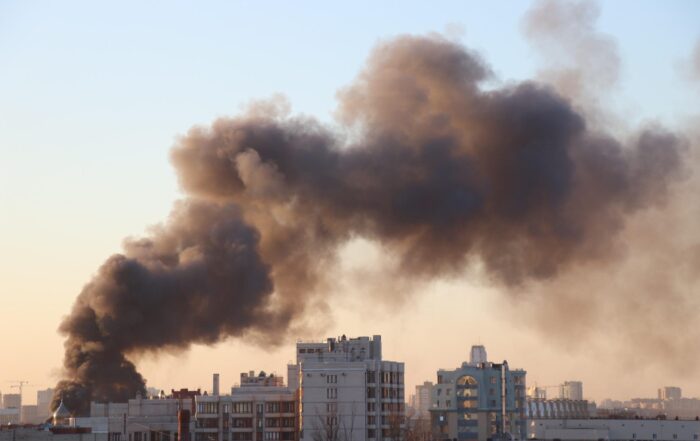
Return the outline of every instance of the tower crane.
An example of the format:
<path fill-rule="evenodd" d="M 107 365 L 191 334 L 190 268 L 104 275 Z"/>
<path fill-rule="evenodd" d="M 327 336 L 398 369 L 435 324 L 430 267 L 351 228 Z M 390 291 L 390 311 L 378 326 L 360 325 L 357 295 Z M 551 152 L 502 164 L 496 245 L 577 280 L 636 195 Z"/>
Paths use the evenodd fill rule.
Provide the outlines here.
<path fill-rule="evenodd" d="M 11 383 L 15 383 L 10 387 L 18 389 L 20 397 L 20 409 L 21 407 L 23 388 L 24 385 L 28 385 L 30 383 L 26 380 L 12 380 L 7 382 Z"/>

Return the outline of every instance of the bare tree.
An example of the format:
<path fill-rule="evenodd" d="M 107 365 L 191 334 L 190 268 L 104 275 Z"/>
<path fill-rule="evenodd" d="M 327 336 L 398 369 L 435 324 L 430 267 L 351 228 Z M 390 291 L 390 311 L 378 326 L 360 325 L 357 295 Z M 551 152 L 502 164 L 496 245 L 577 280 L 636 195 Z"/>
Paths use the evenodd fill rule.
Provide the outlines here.
<path fill-rule="evenodd" d="M 352 402 L 348 415 L 339 411 L 337 402 L 327 402 L 326 412 L 319 412 L 317 408 L 316 417 L 313 426 L 312 441 L 353 441 L 355 426 L 355 421 L 357 414 L 356 402 Z"/>

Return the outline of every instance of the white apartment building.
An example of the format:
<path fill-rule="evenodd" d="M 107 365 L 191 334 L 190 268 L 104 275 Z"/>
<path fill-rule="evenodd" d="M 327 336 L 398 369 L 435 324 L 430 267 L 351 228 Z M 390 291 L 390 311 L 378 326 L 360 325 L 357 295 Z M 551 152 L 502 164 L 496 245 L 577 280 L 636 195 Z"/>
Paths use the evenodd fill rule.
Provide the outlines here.
<path fill-rule="evenodd" d="M 299 437 L 301 441 L 372 441 L 395 438 L 402 429 L 405 410 L 404 395 L 404 363 L 383 360 L 381 336 L 377 335 L 370 337 L 349 338 L 345 336 L 328 339 L 324 342 L 297 342 L 296 363 L 288 366 L 289 389 L 296 389 L 300 400 Z"/>

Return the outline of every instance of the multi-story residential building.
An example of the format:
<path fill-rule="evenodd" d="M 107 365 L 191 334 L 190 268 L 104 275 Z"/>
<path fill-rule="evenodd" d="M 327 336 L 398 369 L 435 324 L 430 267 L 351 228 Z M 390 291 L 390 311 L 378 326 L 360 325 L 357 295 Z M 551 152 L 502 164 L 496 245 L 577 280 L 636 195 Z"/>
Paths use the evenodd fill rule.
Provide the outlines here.
<path fill-rule="evenodd" d="M 579 401 L 583 400 L 583 389 L 582 382 L 578 381 L 565 381 L 560 387 L 560 391 L 559 398 L 565 400 L 570 400 Z"/>
<path fill-rule="evenodd" d="M 404 426 L 405 403 L 404 398 L 404 363 L 382 360 L 382 346 L 381 335 L 370 337 L 348 338 L 344 336 L 337 338 L 330 338 L 323 342 L 297 342 L 297 362 L 288 366 L 290 389 L 296 389 L 300 403 L 300 440 L 305 441 L 374 441 L 398 438 Z"/>
<path fill-rule="evenodd" d="M 294 391 L 280 383 L 281 377 L 267 376 L 262 372 L 257 376 L 241 373 L 241 385 L 232 388 L 231 395 L 222 396 L 212 395 L 199 396 L 196 400 L 195 431 L 194 441 L 291 441 L 297 440 L 297 410 L 296 395 Z"/>
<path fill-rule="evenodd" d="M 502 363 L 484 362 L 481 354 L 485 354 L 485 350 L 471 350 L 478 355 L 454 370 L 440 369 L 437 373 L 437 383 L 432 390 L 431 424 L 434 436 L 437 440 L 482 441 L 502 437 L 510 437 L 514 439 L 524 439 L 526 435 L 525 402 L 526 374 L 525 370 L 510 370 L 506 361 Z"/>

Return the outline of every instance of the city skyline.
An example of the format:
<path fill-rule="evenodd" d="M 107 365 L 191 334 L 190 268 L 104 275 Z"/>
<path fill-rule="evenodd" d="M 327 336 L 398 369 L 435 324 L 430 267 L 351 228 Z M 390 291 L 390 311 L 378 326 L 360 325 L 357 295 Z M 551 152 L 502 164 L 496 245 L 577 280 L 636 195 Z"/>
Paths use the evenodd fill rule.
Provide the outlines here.
<path fill-rule="evenodd" d="M 421 38 L 433 32 L 476 53 L 496 76 L 486 87 L 497 88 L 528 79 L 546 81 L 554 66 L 536 36 L 527 37 L 527 14 L 545 2 L 513 5 L 501 2 L 490 8 L 446 3 L 435 9 L 415 4 L 405 6 L 407 14 L 395 6 L 363 6 L 375 14 L 363 28 L 364 11 L 318 5 L 303 11 L 269 3 L 257 7 L 232 4 L 200 9 L 177 3 L 167 10 L 145 5 L 135 16 L 136 3 L 104 11 L 79 1 L 57 8 L 8 2 L 0 7 L 0 54 L 8 65 L 0 75 L 0 93 L 8 99 L 0 104 L 0 196 L 6 215 L 0 219 L 0 241 L 7 247 L 0 261 L 0 288 L 3 304 L 0 333 L 6 337 L 0 371 L 0 392 L 12 391 L 9 380 L 22 379 L 39 388 L 54 387 L 60 379 L 65 337 L 56 332 L 77 296 L 109 255 L 121 251 L 124 238 L 145 236 L 150 226 L 165 221 L 174 201 L 184 197 L 168 155 L 194 125 L 208 126 L 218 117 L 235 117 L 249 102 L 283 93 L 293 111 L 335 126 L 339 91 L 344 91 L 365 68 L 373 47 L 407 34 Z M 383 335 L 387 359 L 405 361 L 407 389 L 434 379 L 437 369 L 459 367 L 473 343 L 485 344 L 492 359 L 528 370 L 528 385 L 583 381 L 585 399 L 653 397 L 661 386 L 681 386 L 685 396 L 700 396 L 692 365 L 680 358 L 696 342 L 694 333 L 681 334 L 683 322 L 697 310 L 666 307 L 677 300 L 681 306 L 698 281 L 677 290 L 666 280 L 641 279 L 637 285 L 626 280 L 677 256 L 675 240 L 699 243 L 692 215 L 700 211 L 684 197 L 630 218 L 620 239 L 628 252 L 615 263 L 612 274 L 597 268 L 581 283 L 579 267 L 546 285 L 522 286 L 514 295 L 497 283 L 478 263 L 458 272 L 413 284 L 381 276 L 396 260 L 370 239 L 361 237 L 342 245 L 331 285 L 324 288 L 325 298 L 309 297 L 310 314 L 301 314 L 276 341 L 254 341 L 254 335 L 226 339 L 213 345 L 150 350 L 131 358 L 152 387 L 199 387 L 207 384 L 211 372 L 221 372 L 224 391 L 240 371 L 268 369 L 282 375 L 294 342 L 335 335 Z M 620 58 L 619 72 L 605 93 L 610 94 L 579 104 L 611 126 L 606 128 L 623 139 L 649 120 L 688 137 L 691 153 L 698 137 L 689 128 L 698 117 L 699 85 L 692 82 L 692 55 L 700 36 L 691 17 L 700 14 L 698 5 L 690 1 L 668 3 L 604 2 L 579 4 L 592 14 L 582 27 L 586 36 L 613 42 L 613 59 Z M 269 9 L 280 8 L 300 24 L 298 33 Z M 579 283 L 569 296 L 539 297 L 536 292 L 565 291 L 568 283 Z M 670 240 L 660 226 L 670 221 L 682 235 Z M 636 303 L 615 292 L 645 288 Z M 692 176 L 698 162 L 691 156 L 684 158 L 685 171 Z M 615 316 L 626 309 L 642 320 L 619 319 Z M 319 39 L 309 29 L 316 29 L 333 38 Z M 665 29 L 652 37 L 641 29 Z M 251 24 L 261 22 L 270 24 L 262 31 Z M 633 9 L 635 20 L 620 19 Z M 590 290 L 584 298 L 575 291 Z M 634 348 L 634 341 L 650 343 Z"/>

